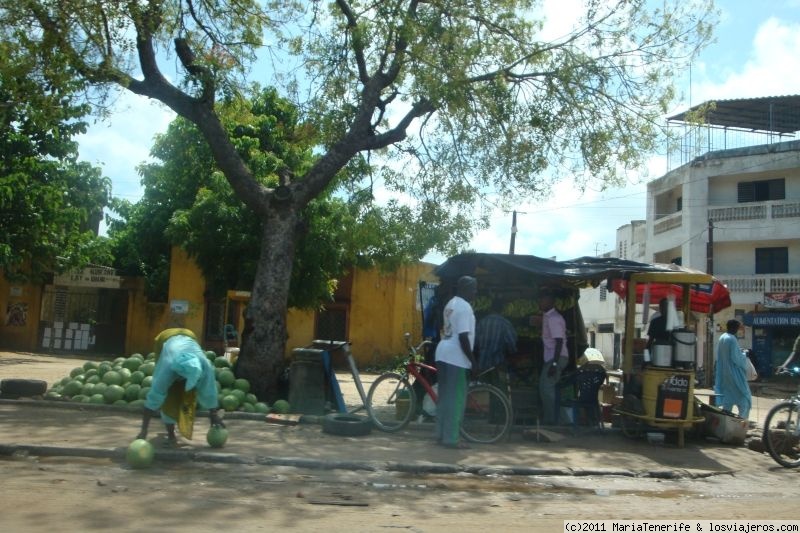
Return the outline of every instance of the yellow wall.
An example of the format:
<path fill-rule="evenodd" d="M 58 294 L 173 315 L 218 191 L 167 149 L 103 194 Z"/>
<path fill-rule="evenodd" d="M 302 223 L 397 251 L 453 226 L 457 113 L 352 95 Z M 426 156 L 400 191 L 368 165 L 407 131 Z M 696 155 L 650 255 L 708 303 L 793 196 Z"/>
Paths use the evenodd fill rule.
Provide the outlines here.
<path fill-rule="evenodd" d="M 136 352 L 146 355 L 153 350 L 155 336 L 163 329 L 169 318 L 169 307 L 167 303 L 149 302 L 144 293 L 144 280 L 136 277 L 129 286 L 128 311 L 125 350 L 126 356 Z"/>
<path fill-rule="evenodd" d="M 187 315 L 176 315 L 168 312 L 168 323 L 164 324 L 165 328 L 177 324 L 201 335 L 204 330 L 205 299 L 204 295 L 206 287 L 202 274 L 198 266 L 188 256 L 184 251 L 177 247 L 172 247 L 169 288 L 169 302 L 184 300 L 189 302 L 189 310 Z"/>
<path fill-rule="evenodd" d="M 395 356 L 406 352 L 404 333 L 409 331 L 415 344 L 421 340 L 422 321 L 419 300 L 419 280 L 433 281 L 432 264 L 418 263 L 399 268 L 396 272 L 382 273 L 377 270 L 357 270 L 353 275 L 348 327 L 352 350 L 359 367 L 385 364 Z M 126 355 L 137 352 L 147 355 L 153 348 L 153 339 L 162 330 L 176 324 L 190 329 L 202 335 L 205 316 L 205 285 L 200 269 L 180 248 L 173 248 L 172 253 L 169 291 L 169 302 L 149 302 L 145 296 L 143 280 L 126 278 L 123 288 L 129 294 L 125 349 Z M 36 350 L 42 287 L 15 284 L 13 292 L 20 296 L 10 297 L 12 285 L 0 274 L 0 308 L 3 319 L 0 325 L 0 345 L 8 349 Z M 290 309 L 287 316 L 288 339 L 285 356 L 289 356 L 294 348 L 307 346 L 314 340 L 315 312 Z M 19 301 L 28 303 L 27 325 L 23 327 L 5 326 L 7 305 Z M 186 300 L 189 304 L 189 312 L 185 316 L 171 313 L 169 303 L 176 300 Z"/>
<path fill-rule="evenodd" d="M 0 345 L 7 349 L 26 351 L 32 351 L 36 349 L 38 338 L 38 330 L 41 308 L 42 286 L 25 283 L 10 283 L 5 277 L 2 271 L 0 271 Z M 24 309 L 24 325 L 17 325 L 9 323 L 12 317 L 8 315 L 11 308 Z M 15 313 L 14 317 L 20 316 Z"/>
<path fill-rule="evenodd" d="M 418 263 L 402 267 L 395 272 L 385 274 L 375 269 L 367 271 L 359 270 L 354 273 L 349 320 L 349 339 L 352 343 L 352 351 L 359 367 L 375 366 L 389 362 L 394 356 L 406 353 L 404 335 L 407 331 L 412 334 L 412 340 L 416 345 L 421 340 L 422 316 L 419 301 L 419 280 L 431 281 L 436 279 L 431 272 L 435 265 L 425 263 Z"/>

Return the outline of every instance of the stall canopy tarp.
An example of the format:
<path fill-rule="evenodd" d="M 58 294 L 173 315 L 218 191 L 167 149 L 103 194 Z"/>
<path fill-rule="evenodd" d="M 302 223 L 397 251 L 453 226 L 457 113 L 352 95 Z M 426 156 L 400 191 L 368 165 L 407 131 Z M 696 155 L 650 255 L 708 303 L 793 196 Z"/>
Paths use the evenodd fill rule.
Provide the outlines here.
<path fill-rule="evenodd" d="M 464 253 L 452 257 L 437 267 L 433 272 L 441 279 L 456 279 L 463 275 L 495 274 L 499 276 L 510 275 L 517 277 L 521 275 L 534 275 L 540 278 L 558 281 L 578 287 L 596 286 L 605 279 L 627 279 L 632 273 L 650 272 L 654 273 L 665 272 L 675 272 L 676 265 L 656 265 L 615 258 L 601 257 L 582 257 L 570 260 L 560 261 L 529 255 L 494 254 L 490 253 Z"/>
<path fill-rule="evenodd" d="M 607 257 L 582 257 L 564 261 L 560 261 L 529 255 L 492 254 L 488 253 L 464 253 L 452 257 L 437 267 L 434 272 L 440 279 L 454 280 L 463 275 L 490 275 L 507 280 L 536 277 L 542 281 L 572 286 L 577 288 L 595 286 L 605 280 L 611 280 L 614 292 L 625 298 L 628 278 L 635 273 L 700 273 L 699 271 L 673 264 L 652 264 Z M 693 284 L 690 289 L 691 310 L 703 313 L 716 312 L 731 306 L 730 293 L 724 284 L 712 278 L 712 284 Z M 658 283 L 649 283 L 650 302 L 655 302 L 671 293 L 675 295 L 677 304 L 682 305 L 683 288 L 680 284 Z M 645 284 L 637 284 L 637 302 L 641 304 L 645 293 Z"/>

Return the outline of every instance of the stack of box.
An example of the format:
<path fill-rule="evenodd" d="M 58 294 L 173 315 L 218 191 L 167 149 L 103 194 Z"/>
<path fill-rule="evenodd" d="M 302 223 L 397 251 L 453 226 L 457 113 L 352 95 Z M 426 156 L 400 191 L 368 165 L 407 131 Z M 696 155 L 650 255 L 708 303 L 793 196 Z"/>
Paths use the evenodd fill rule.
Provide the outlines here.
<path fill-rule="evenodd" d="M 45 327 L 42 342 L 42 347 L 60 350 L 87 350 L 89 346 L 93 345 L 95 341 L 94 336 L 90 334 L 90 325 L 73 322 L 67 323 L 65 328 L 65 322 L 54 322 L 52 327 Z"/>

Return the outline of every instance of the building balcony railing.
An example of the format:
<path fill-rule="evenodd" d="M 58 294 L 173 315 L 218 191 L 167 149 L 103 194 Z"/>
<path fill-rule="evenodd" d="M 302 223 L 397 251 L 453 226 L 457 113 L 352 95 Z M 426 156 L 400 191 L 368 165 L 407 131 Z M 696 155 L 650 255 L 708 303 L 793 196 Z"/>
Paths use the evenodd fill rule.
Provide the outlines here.
<path fill-rule="evenodd" d="M 794 201 L 775 201 L 773 202 L 753 203 L 737 204 L 732 206 L 716 207 L 710 206 L 708 210 L 708 219 L 715 222 L 741 221 L 774 218 L 781 218 L 800 217 L 800 202 Z"/>
<path fill-rule="evenodd" d="M 757 293 L 761 294 L 771 292 L 800 292 L 800 274 L 772 274 L 768 275 L 733 276 L 723 275 L 716 275 L 715 277 L 725 284 L 732 293 Z"/>
<path fill-rule="evenodd" d="M 656 220 L 653 227 L 654 234 L 659 234 L 681 226 L 682 224 L 682 214 L 680 211 Z"/>

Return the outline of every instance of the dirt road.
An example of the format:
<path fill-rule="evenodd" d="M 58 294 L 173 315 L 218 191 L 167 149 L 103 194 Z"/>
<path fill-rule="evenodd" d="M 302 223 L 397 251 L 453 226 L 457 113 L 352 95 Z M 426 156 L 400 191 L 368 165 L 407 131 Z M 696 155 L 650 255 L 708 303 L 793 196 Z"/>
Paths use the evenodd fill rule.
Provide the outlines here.
<path fill-rule="evenodd" d="M 235 427 L 238 440 L 225 450 L 246 455 L 277 453 L 302 457 L 362 459 L 380 461 L 419 460 L 429 464 L 463 463 L 582 467 L 580 475 L 508 475 L 500 473 L 416 473 L 378 468 L 373 470 L 313 469 L 259 464 L 159 463 L 145 471 L 132 470 L 122 462 L 109 459 L 70 457 L 32 457 L 23 453 L 0 459 L 0 527 L 8 532 L 173 530 L 177 531 L 270 530 L 350 532 L 400 530 L 419 532 L 460 531 L 561 531 L 563 519 L 796 519 L 796 491 L 800 472 L 779 468 L 766 456 L 737 447 L 688 445 L 684 451 L 670 447 L 658 448 L 611 433 L 598 439 L 570 440 L 547 445 L 513 440 L 507 444 L 476 449 L 458 455 L 430 446 L 421 434 L 390 435 L 376 432 L 366 438 L 337 439 L 312 428 L 275 428 L 241 422 Z M 95 415 L 90 412 L 41 411 L 21 419 L 13 404 L 0 409 L 0 442 L 38 439 L 57 444 L 116 446 L 127 441 L 136 425 L 135 415 Z M 45 355 L 0 353 L 0 379 L 11 377 L 44 379 L 52 383 L 83 362 Z M 606 467 L 601 461 L 637 471 L 647 468 L 704 468 L 708 476 L 677 479 L 591 474 L 591 466 Z"/>

